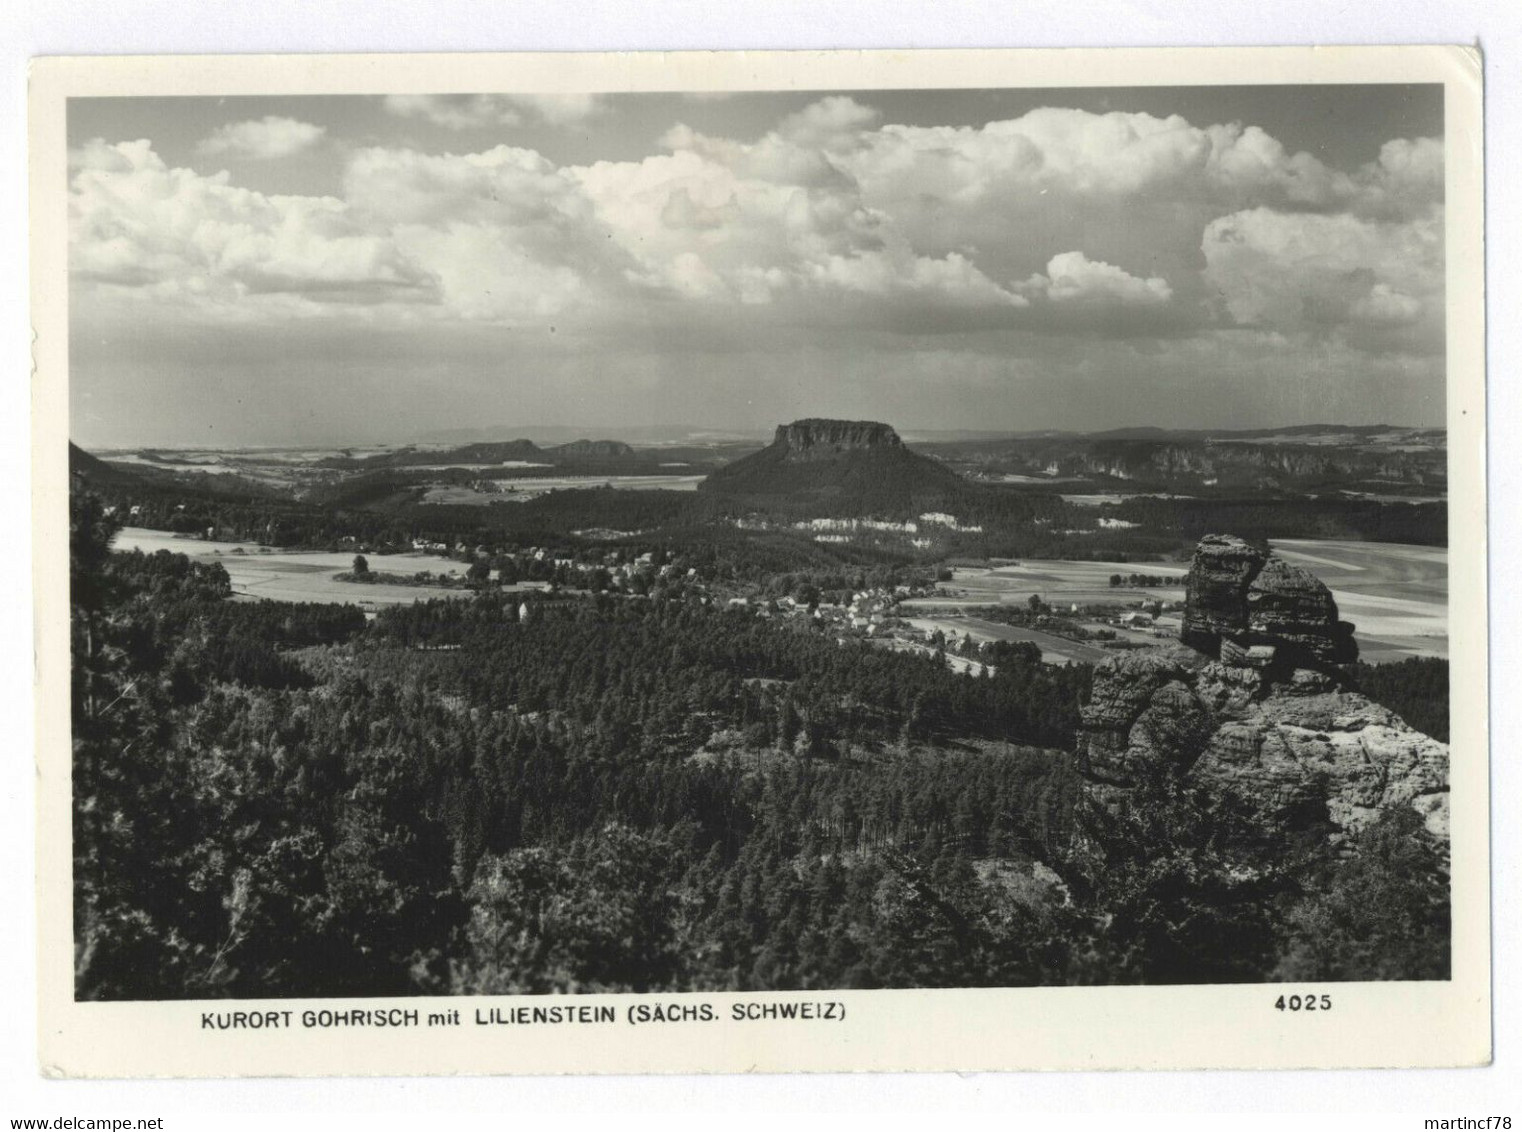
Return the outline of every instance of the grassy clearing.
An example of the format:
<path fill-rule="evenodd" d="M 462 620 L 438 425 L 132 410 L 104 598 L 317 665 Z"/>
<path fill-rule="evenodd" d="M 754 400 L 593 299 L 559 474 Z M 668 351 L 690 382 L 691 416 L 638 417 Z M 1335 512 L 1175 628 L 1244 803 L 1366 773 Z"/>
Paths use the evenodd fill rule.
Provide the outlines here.
<path fill-rule="evenodd" d="M 184 554 L 196 561 L 220 563 L 228 573 L 236 596 L 298 602 L 350 603 L 365 607 L 414 602 L 435 597 L 459 596 L 469 591 L 441 586 L 416 585 L 360 584 L 338 580 L 334 575 L 352 568 L 354 554 L 274 550 L 251 544 L 197 540 L 159 531 L 125 527 L 113 541 L 113 549 L 121 551 L 139 550 L 150 554 L 160 550 Z M 462 577 L 467 565 L 440 556 L 421 554 L 370 554 L 365 557 L 375 572 L 411 576 L 424 571 Z"/>

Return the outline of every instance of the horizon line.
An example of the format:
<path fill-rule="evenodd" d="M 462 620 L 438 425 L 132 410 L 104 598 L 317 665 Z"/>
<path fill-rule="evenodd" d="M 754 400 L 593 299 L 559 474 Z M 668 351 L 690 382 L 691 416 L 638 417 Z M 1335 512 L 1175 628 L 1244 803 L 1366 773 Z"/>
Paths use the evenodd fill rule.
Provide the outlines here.
<path fill-rule="evenodd" d="M 1129 431 L 1154 431 L 1167 434 L 1268 433 L 1317 429 L 1340 430 L 1382 429 L 1447 433 L 1447 424 L 1418 424 L 1378 421 L 1363 423 L 1317 421 L 1257 426 L 1171 426 L 1143 423 L 1096 428 L 1063 428 L 915 427 L 864 417 L 801 416 L 769 426 L 735 427 L 685 425 L 612 426 L 608 432 L 598 434 L 603 427 L 550 423 L 518 424 L 513 426 L 427 430 L 435 435 L 453 432 L 501 433 L 490 439 L 361 439 L 269 442 L 250 441 L 216 444 L 175 441 L 102 442 L 82 441 L 71 435 L 68 441 L 87 451 L 165 450 L 170 451 L 295 451 L 328 448 L 464 447 L 473 444 L 526 442 L 557 444 L 561 441 L 534 441 L 526 432 L 581 432 L 572 441 L 621 441 L 622 434 L 665 434 L 671 441 L 696 443 L 702 434 L 727 434 L 735 440 L 763 437 L 782 425 L 814 420 L 826 420 L 887 425 L 901 435 L 975 435 L 986 439 L 1032 437 L 1042 435 L 1094 436 Z"/>

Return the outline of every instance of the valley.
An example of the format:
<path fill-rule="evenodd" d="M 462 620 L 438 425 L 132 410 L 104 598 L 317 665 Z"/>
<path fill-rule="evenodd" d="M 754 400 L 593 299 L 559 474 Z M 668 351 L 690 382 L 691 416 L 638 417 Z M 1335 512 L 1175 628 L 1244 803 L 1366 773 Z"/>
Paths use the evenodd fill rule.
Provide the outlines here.
<path fill-rule="evenodd" d="M 901 588 L 932 566 L 945 575 L 933 588 L 883 604 L 876 623 L 855 624 L 841 600 L 840 632 L 870 629 L 915 643 L 939 631 L 964 640 L 1028 640 L 1053 662 L 1094 661 L 1117 648 L 1151 648 L 1169 635 L 1187 566 L 1182 557 L 1200 535 L 1219 528 L 1272 539 L 1286 558 L 1323 573 L 1371 660 L 1446 655 L 1446 551 L 1437 536 L 1443 503 L 1419 494 L 1380 501 L 1325 480 L 1339 469 L 1354 482 L 1375 462 L 1410 491 L 1440 491 L 1431 456 L 1441 453 L 1441 434 L 1427 430 L 1319 428 L 1219 436 L 1138 430 L 1123 434 L 931 441 L 922 455 L 882 423 L 805 420 L 778 428 L 772 444 L 580 440 L 545 446 L 526 440 L 347 449 L 120 451 L 75 460 L 115 497 L 128 526 L 117 548 L 166 549 L 223 562 L 238 596 L 300 601 L 360 602 L 365 609 L 474 592 L 461 581 L 474 562 L 500 566 L 493 587 L 550 586 L 643 593 L 681 586 L 717 600 L 763 603 L 778 595 L 778 571 L 857 572 L 871 565 Z M 1316 473 L 1318 493 L 1288 495 L 1278 479 L 1236 486 L 1228 499 L 1202 480 L 1248 458 L 1253 467 Z M 979 614 L 986 607 L 1021 607 L 1036 598 L 1077 627 L 997 624 Z M 370 556 L 376 577 L 362 588 L 338 578 L 358 551 Z M 1161 611 L 1144 631 L 1119 619 L 1146 602 Z M 1398 541 L 1402 531 L 1432 532 L 1433 546 Z M 1169 485 L 1190 490 L 1140 490 L 1146 476 Z M 654 555 L 681 570 L 647 566 Z M 1023 472 L 988 470 L 1022 462 Z M 1097 452 L 1110 463 L 1096 474 Z"/>
<path fill-rule="evenodd" d="M 83 998 L 529 993 L 821 987 L 1006 986 L 1442 975 L 1447 937 L 1412 946 L 1393 966 L 1317 959 L 1315 921 L 1330 901 L 1363 934 L 1429 932 L 1446 850 L 1447 510 L 1423 449 L 1406 434 L 1355 437 L 1361 456 L 1316 462 L 1325 435 L 1243 441 L 1244 462 L 1229 438 L 939 439 L 919 449 L 885 423 L 808 418 L 778 427 L 769 445 L 494 441 L 360 450 L 71 452 L 77 793 L 88 912 L 78 986 Z M 1337 886 L 1342 875 L 1417 902 L 1394 926 L 1367 925 Z M 1373 498 L 1368 450 L 1386 444 L 1389 487 Z M 1167 926 L 1203 915 L 1219 927 L 1200 939 Z M 141 860 L 111 886 L 97 860 Z M 1387 868 L 1389 838 L 1408 852 Z M 1138 953 L 1138 930 L 1161 941 Z"/>
<path fill-rule="evenodd" d="M 55 859 L 42 872 L 46 1071 L 109 1070 L 91 1040 L 154 1002 L 186 1018 L 253 1000 L 326 1002 L 344 1017 L 410 998 L 421 1068 L 645 1065 L 666 1036 L 704 1065 L 763 1069 L 816 1048 L 839 1068 L 865 1067 L 860 1031 L 788 1028 L 801 1018 L 643 1030 L 509 1026 L 452 1063 L 469 1003 L 538 1015 L 544 996 L 650 995 L 668 1022 L 693 1002 L 763 993 L 850 1010 L 904 1066 L 1171 1065 L 1198 1045 L 1210 1060 L 1249 1065 L 1259 1029 L 1274 1062 L 1467 1064 L 1483 1060 L 1483 902 L 1472 717 L 1450 720 L 1450 662 L 1485 644 L 1448 612 L 1481 547 L 1448 543 L 1471 509 L 1484 409 L 1477 304 L 1476 84 L 1460 59 L 1383 51 L 1378 75 L 1325 51 L 1260 75 L 1156 64 L 1073 87 L 1015 57 L 822 56 L 650 57 L 457 60 L 436 88 L 363 59 L 364 92 L 304 55 L 297 87 L 207 79 L 135 98 L 150 65 L 86 83 L 78 59 L 49 73 L 38 199 L 69 224 L 37 262 L 37 612 L 54 621 L 63 464 L 68 464 L 68 626 L 39 623 L 39 702 L 69 707 L 68 735 L 43 711 L 35 773 Z M 1244 986 L 1241 1011 L 1112 1018 L 1059 1009 L 1048 1028 L 982 990 L 1024 988 L 1081 1008 L 1101 987 Z M 216 1038 L 235 1068 L 302 1073 L 311 1038 L 359 1055 L 375 1043 L 356 1023 L 266 1049 L 268 1034 Z M 913 990 L 930 1025 L 895 1041 L 891 990 Z M 1406 1028 L 1365 987 L 1415 981 Z M 1311 991 L 1338 1001 L 1328 1017 L 1271 1005 Z M 146 1073 L 188 1053 L 131 1050 Z M 1381 1022 L 1367 1042 L 1338 1023 Z M 68 686 L 52 658 L 69 638 Z"/>

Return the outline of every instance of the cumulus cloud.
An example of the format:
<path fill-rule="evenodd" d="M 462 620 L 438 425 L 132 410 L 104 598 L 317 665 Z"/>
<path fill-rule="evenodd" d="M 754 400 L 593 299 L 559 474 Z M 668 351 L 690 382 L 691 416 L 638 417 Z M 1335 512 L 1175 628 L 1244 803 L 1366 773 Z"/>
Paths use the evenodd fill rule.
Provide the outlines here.
<path fill-rule="evenodd" d="M 365 230 L 342 201 L 325 197 L 269 196 L 233 186 L 226 171 L 207 178 L 187 169 L 167 167 L 146 139 L 114 145 L 93 141 L 73 155 L 74 175 L 70 200 L 71 272 L 77 280 L 150 292 L 158 300 L 218 304 L 258 295 L 280 295 L 342 304 L 422 300 L 433 286 L 427 272 L 402 254 L 389 233 Z"/>
<path fill-rule="evenodd" d="M 285 117 L 271 115 L 261 119 L 228 124 L 220 127 L 197 144 L 198 152 L 210 156 L 224 156 L 241 159 L 268 160 L 290 156 L 311 148 L 319 143 L 326 133 L 326 128 Z"/>
<path fill-rule="evenodd" d="M 1345 173 L 1331 168 L 1307 153 L 1290 154 L 1279 141 L 1258 127 L 1233 124 L 1209 128 L 1210 150 L 1206 164 L 1207 181 L 1221 192 L 1239 197 L 1251 196 L 1301 207 L 1335 207 L 1347 201 L 1358 192 L 1354 179 Z"/>
<path fill-rule="evenodd" d="M 1382 146 L 1377 165 L 1370 170 L 1372 175 L 1386 184 L 1418 189 L 1431 199 L 1435 199 L 1442 189 L 1444 167 L 1442 142 L 1431 138 L 1393 139 Z"/>
<path fill-rule="evenodd" d="M 1422 215 L 1441 203 L 1444 189 L 1444 166 L 1442 141 L 1430 138 L 1394 139 L 1382 145 L 1379 159 L 1363 168 L 1358 175 L 1359 190 L 1354 209 L 1362 215 L 1383 219 L 1410 219 Z"/>
<path fill-rule="evenodd" d="M 1376 183 L 1403 174 L 1413 182 L 1441 166 L 1441 142 L 1391 142 L 1378 164 L 1352 174 L 1332 168 L 1308 153 L 1293 153 L 1259 127 L 1234 123 L 1200 126 L 1175 115 L 1163 119 L 1146 113 L 1113 112 L 1098 114 L 1071 108 L 1037 108 L 1016 119 L 990 122 L 980 127 L 929 127 L 890 125 L 874 131 L 858 131 L 847 164 L 871 195 L 890 200 L 927 192 L 949 201 L 977 202 L 1005 193 L 1058 192 L 1094 200 L 1166 193 L 1171 199 L 1229 204 L 1254 197 L 1261 203 L 1325 209 L 1346 206 Z"/>
<path fill-rule="evenodd" d="M 775 131 L 776 136 L 795 146 L 832 152 L 844 152 L 856 149 L 864 132 L 878 122 L 881 116 L 875 109 L 860 104 L 846 96 L 832 96 L 823 99 L 783 119 Z"/>
<path fill-rule="evenodd" d="M 344 199 L 355 209 L 383 223 L 445 224 L 454 221 L 487 221 L 513 227 L 543 224 L 571 212 L 590 217 L 590 210 L 571 179 L 535 151 L 499 145 L 482 153 L 431 155 L 408 149 L 370 147 L 352 153 L 343 177 Z"/>
<path fill-rule="evenodd" d="M 636 264 L 597 222 L 596 211 L 573 178 L 535 152 L 505 145 L 474 155 L 429 155 L 401 149 L 369 148 L 354 153 L 344 175 L 344 197 L 354 214 L 366 223 L 392 233 L 398 247 L 437 279 L 443 312 L 452 317 L 517 324 L 557 314 L 599 296 L 611 302 Z"/>
<path fill-rule="evenodd" d="M 1388 283 L 1375 283 L 1366 294 L 1354 300 L 1350 313 L 1357 319 L 1375 324 L 1402 325 L 1412 323 L 1421 315 L 1423 307 L 1421 301 L 1396 289 Z"/>
<path fill-rule="evenodd" d="M 1016 279 L 1041 271 L 1053 255 L 1081 246 L 1089 256 L 1110 263 L 1145 262 L 1172 281 L 1197 274 L 1201 233 L 1217 217 L 1257 206 L 1284 211 L 1396 216 L 1416 214 L 1441 201 L 1441 142 L 1425 139 L 1388 144 L 1380 161 L 1354 171 L 1334 169 L 1312 155 L 1292 152 L 1257 126 L 1193 124 L 1180 117 L 1118 112 L 1099 114 L 1068 108 L 1039 108 L 1013 119 L 966 127 L 885 125 L 859 133 L 855 146 L 837 147 L 828 154 L 830 175 L 849 177 L 866 206 L 892 216 L 899 229 L 927 252 L 973 246 L 984 269 Z M 786 144 L 778 136 L 758 142 L 751 153 Z"/>
<path fill-rule="evenodd" d="M 1140 278 L 1108 263 L 1090 260 L 1082 251 L 1071 251 L 1054 256 L 1048 264 L 1046 274 L 1034 276 L 1028 283 L 1029 288 L 1041 290 L 1051 302 L 1067 304 L 1105 302 L 1144 306 L 1166 303 L 1172 296 L 1172 290 L 1166 280 L 1160 277 Z"/>
<path fill-rule="evenodd" d="M 520 125 L 528 121 L 537 121 L 556 126 L 574 125 L 601 114 L 605 110 L 606 100 L 597 94 L 571 93 L 563 94 L 389 95 L 383 101 L 384 109 L 397 116 L 423 119 L 437 126 L 456 131 Z"/>
<path fill-rule="evenodd" d="M 586 328 L 621 327 L 656 317 L 684 329 L 694 317 L 718 325 L 729 307 L 780 326 L 861 325 L 939 333 L 996 327 L 1036 334 L 1155 338 L 1200 332 L 1211 325 L 1330 339 L 1357 349 L 1430 351 L 1442 338 L 1442 145 L 1430 139 L 1393 139 L 1362 169 L 1340 170 L 1286 148 L 1255 125 L 1197 125 L 1181 118 L 1046 108 L 980 126 L 940 127 L 885 123 L 877 109 L 846 96 L 828 96 L 747 139 L 707 135 L 676 123 L 644 157 L 563 166 L 533 149 L 503 144 L 467 153 L 428 153 L 394 144 L 350 149 L 336 196 L 269 196 L 163 163 L 148 142 L 92 143 L 77 154 L 71 196 L 72 264 L 79 283 L 199 306 L 240 302 L 244 318 L 262 311 L 384 308 L 390 317 L 523 325 L 574 314 Z M 607 110 L 601 96 L 409 95 L 386 98 L 387 111 L 452 131 L 530 124 L 583 125 Z M 274 153 L 302 124 L 273 117 L 218 130 L 225 151 Z"/>
<path fill-rule="evenodd" d="M 1288 213 L 1260 207 L 1218 218 L 1205 229 L 1202 248 L 1206 261 L 1205 278 L 1220 296 L 1233 320 L 1239 325 L 1323 336 L 1337 334 L 1371 348 L 1397 348 L 1433 352 L 1441 348 L 1443 328 L 1443 231 L 1440 211 L 1431 210 L 1416 219 L 1396 221 L 1378 220 L 1351 214 Z"/>
<path fill-rule="evenodd" d="M 894 228 L 891 217 L 865 207 L 851 181 L 818 176 L 828 165 L 817 149 L 806 150 L 774 133 L 753 146 L 704 138 L 680 127 L 667 134 L 674 151 L 635 162 L 602 163 L 569 171 L 594 207 L 598 222 L 639 266 L 629 277 L 642 285 L 700 299 L 734 301 L 754 305 L 826 293 L 861 298 L 903 299 L 911 297 L 933 306 L 1013 308 L 1027 306 L 1027 299 L 995 281 L 963 253 L 924 254 Z M 822 147 L 836 144 L 850 124 L 870 121 L 870 113 L 846 99 L 830 99 L 784 121 L 780 129 Z"/>
<path fill-rule="evenodd" d="M 809 277 L 814 282 L 865 295 L 909 297 L 928 305 L 970 308 L 1023 308 L 1030 304 L 1026 298 L 994 282 L 966 258 L 956 253 L 939 258 L 916 255 L 901 250 L 862 253 L 846 257 L 836 255 L 809 266 Z"/>
<path fill-rule="evenodd" d="M 530 110 L 546 123 L 553 125 L 573 125 L 598 116 L 605 111 L 606 103 L 603 97 L 595 94 L 577 93 L 558 94 L 526 94 L 505 96 Z"/>

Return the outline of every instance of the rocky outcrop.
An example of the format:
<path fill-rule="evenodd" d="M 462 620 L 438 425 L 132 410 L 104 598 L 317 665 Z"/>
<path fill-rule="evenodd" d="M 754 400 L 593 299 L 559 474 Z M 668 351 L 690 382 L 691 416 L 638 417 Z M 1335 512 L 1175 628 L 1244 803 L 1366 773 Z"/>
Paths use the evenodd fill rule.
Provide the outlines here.
<path fill-rule="evenodd" d="M 629 459 L 635 455 L 634 449 L 624 442 L 612 440 L 592 440 L 583 439 L 545 449 L 545 454 L 556 462 L 605 461 Z"/>
<path fill-rule="evenodd" d="M 966 452 L 967 457 L 1007 468 L 1017 465 L 1035 474 L 1110 478 L 1138 485 L 1177 490 L 1210 484 L 1255 489 L 1316 490 L 1332 480 L 1348 486 L 1375 484 L 1436 488 L 1446 481 L 1445 438 L 1441 430 L 1370 427 L 1321 426 L 1248 435 L 1148 428 L 1087 435 L 1064 434 L 1029 436 L 988 442 Z"/>
<path fill-rule="evenodd" d="M 1145 774 L 1175 774 L 1212 792 L 1234 794 L 1269 821 L 1294 826 L 1327 820 L 1340 831 L 1356 832 L 1387 809 L 1406 805 L 1417 810 L 1434 836 L 1448 837 L 1448 748 L 1413 729 L 1392 712 L 1357 692 L 1337 664 L 1353 655 L 1351 626 L 1338 620 L 1335 601 L 1320 579 L 1274 556 L 1268 548 L 1229 536 L 1210 536 L 1200 542 L 1188 577 L 1183 646 L 1169 652 L 1115 656 L 1095 668 L 1090 700 L 1082 711 L 1078 756 L 1090 800 L 1110 810 L 1120 806 Z"/>
<path fill-rule="evenodd" d="M 1448 837 L 1447 746 L 1411 728 L 1391 712 L 1315 670 L 1295 670 L 1284 680 L 1262 671 L 1200 660 L 1192 666 L 1185 657 L 1117 657 L 1096 668 L 1091 699 L 1083 711 L 1079 755 L 1091 798 L 1105 806 L 1118 805 L 1146 771 L 1162 768 L 1210 789 L 1235 794 L 1268 819 L 1293 824 L 1326 818 L 1341 830 L 1356 832 L 1387 808 L 1407 804 L 1418 810 L 1435 836 Z"/>
<path fill-rule="evenodd" d="M 1113 657 L 1097 669 L 1089 701 L 1081 710 L 1081 724 L 1085 738 L 1083 750 L 1085 774 L 1093 781 L 1119 787 L 1131 785 L 1142 764 L 1166 763 L 1183 772 L 1201 749 L 1194 743 L 1172 746 L 1167 738 L 1192 734 L 1197 712 L 1187 689 L 1192 677 L 1187 667 L 1176 658 L 1151 652 Z"/>
<path fill-rule="evenodd" d="M 1334 665 L 1350 663 L 1358 659 L 1352 624 L 1339 620 L 1337 606 L 1328 587 L 1307 571 L 1271 555 L 1247 589 L 1247 632 L 1243 643 L 1249 646 L 1256 643 L 1269 644 L 1282 651 L 1288 651 L 1290 659 L 1300 663 L 1317 662 Z"/>
<path fill-rule="evenodd" d="M 1231 791 L 1272 815 L 1319 814 L 1323 805 L 1326 817 L 1340 829 L 1356 832 L 1386 809 L 1408 805 L 1419 810 L 1431 832 L 1445 840 L 1448 836 L 1448 748 L 1443 744 L 1412 729 L 1393 713 L 1356 692 L 1331 689 L 1302 694 L 1271 687 L 1269 693 L 1239 713 L 1224 717 L 1189 772 L 1192 778 L 1215 789 Z"/>
<path fill-rule="evenodd" d="M 1197 546 L 1186 581 L 1186 610 L 1183 618 L 1181 640 L 1190 647 L 1213 656 L 1220 654 L 1220 641 L 1247 629 L 1247 590 L 1268 559 L 1267 549 L 1234 536 L 1206 535 Z"/>
<path fill-rule="evenodd" d="M 968 485 L 946 465 L 910 450 L 890 425 L 869 421 L 806 419 L 779 426 L 772 445 L 713 472 L 700 486 L 701 491 L 748 497 L 759 506 L 781 501 L 788 506 L 804 505 L 814 509 L 813 513 L 884 518 L 909 517 L 930 510 L 954 510 L 956 503 L 967 496 Z"/>
<path fill-rule="evenodd" d="M 1288 669 L 1300 666 L 1332 666 L 1350 663 L 1358 658 L 1352 624 L 1339 620 L 1337 606 L 1329 589 L 1313 574 L 1274 555 L 1268 547 L 1229 535 L 1208 535 L 1198 544 L 1186 582 L 1186 606 L 1180 640 L 1190 647 L 1227 662 Z"/>
<path fill-rule="evenodd" d="M 811 418 L 777 426 L 773 444 L 782 450 L 782 458 L 789 462 L 830 459 L 849 451 L 903 447 L 901 439 L 891 426 L 877 422 Z"/>

